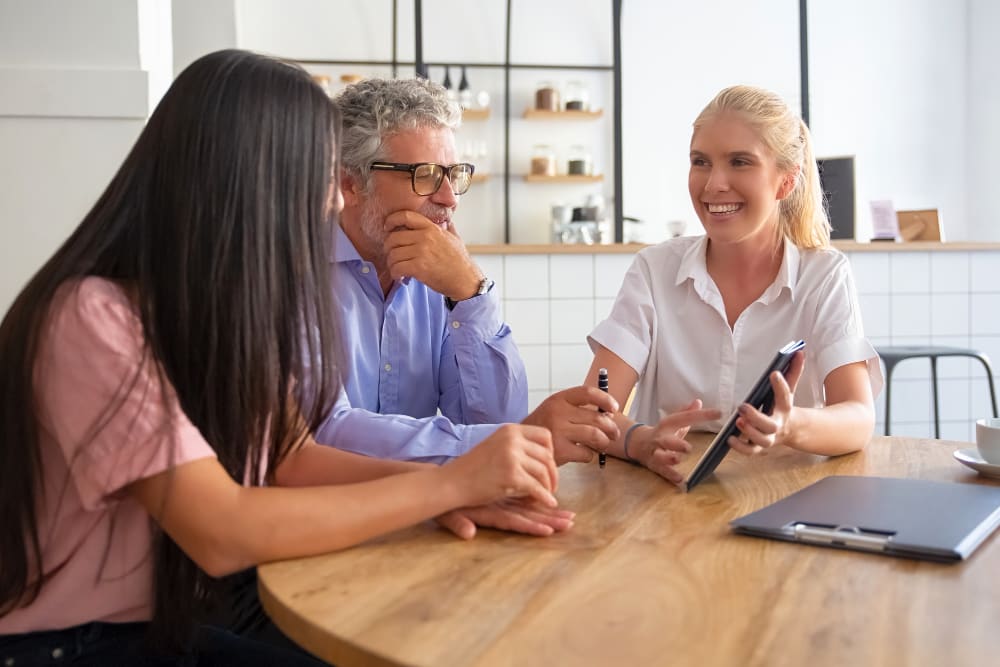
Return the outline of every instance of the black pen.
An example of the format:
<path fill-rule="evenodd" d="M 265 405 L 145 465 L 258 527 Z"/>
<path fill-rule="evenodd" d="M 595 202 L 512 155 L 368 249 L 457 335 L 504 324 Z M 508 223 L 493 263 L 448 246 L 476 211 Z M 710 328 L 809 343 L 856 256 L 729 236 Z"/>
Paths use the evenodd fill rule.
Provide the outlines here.
<path fill-rule="evenodd" d="M 598 384 L 598 388 L 606 393 L 609 391 L 608 377 L 608 372 L 606 368 L 600 368 L 599 371 Z M 598 457 L 599 467 L 604 468 L 606 464 L 606 452 L 600 451 Z M 598 412 L 605 412 L 600 407 Z"/>

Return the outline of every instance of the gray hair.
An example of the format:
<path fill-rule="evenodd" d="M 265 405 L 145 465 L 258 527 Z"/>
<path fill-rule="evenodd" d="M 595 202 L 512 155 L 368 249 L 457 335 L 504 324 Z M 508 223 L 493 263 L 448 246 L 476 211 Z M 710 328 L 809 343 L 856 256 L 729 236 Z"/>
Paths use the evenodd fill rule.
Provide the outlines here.
<path fill-rule="evenodd" d="M 456 129 L 461 121 L 461 112 L 457 103 L 448 97 L 446 89 L 441 85 L 425 79 L 383 79 L 371 78 L 348 86 L 333 99 L 341 114 L 342 126 L 340 139 L 341 147 L 341 163 L 346 170 L 356 176 L 368 188 L 371 162 L 385 158 L 383 148 L 385 139 L 398 132 L 420 128 L 443 128 Z"/>

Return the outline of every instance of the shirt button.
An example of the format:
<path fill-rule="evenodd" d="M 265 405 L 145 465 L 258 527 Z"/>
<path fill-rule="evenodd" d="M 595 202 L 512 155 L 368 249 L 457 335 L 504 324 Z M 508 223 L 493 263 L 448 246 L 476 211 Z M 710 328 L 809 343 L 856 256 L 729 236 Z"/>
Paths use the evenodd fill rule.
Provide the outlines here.
<path fill-rule="evenodd" d="M 453 321 L 451 327 L 452 325 L 452 328 L 456 329 L 460 328 L 461 324 L 457 321 Z"/>
<path fill-rule="evenodd" d="M 13 667 L 15 664 L 15 659 L 11 657 L 9 657 L 5 659 L 4 663 L 5 667 Z"/>
<path fill-rule="evenodd" d="M 370 271 L 370 267 L 368 266 L 364 266 L 363 268 L 362 266 L 361 272 L 364 274 L 368 274 Z"/>
<path fill-rule="evenodd" d="M 52 658 L 57 660 L 63 658 L 64 652 L 61 647 L 56 647 L 58 648 L 53 649 L 51 653 Z"/>
<path fill-rule="evenodd" d="M 386 363 L 384 367 L 384 369 L 388 372 L 392 370 L 391 364 L 387 363 Z"/>

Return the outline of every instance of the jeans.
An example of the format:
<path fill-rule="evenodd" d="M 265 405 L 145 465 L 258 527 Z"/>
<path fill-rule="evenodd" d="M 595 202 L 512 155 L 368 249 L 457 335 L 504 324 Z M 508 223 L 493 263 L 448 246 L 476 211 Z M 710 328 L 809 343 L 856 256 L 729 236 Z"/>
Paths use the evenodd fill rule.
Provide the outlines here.
<path fill-rule="evenodd" d="M 294 652 L 280 647 L 239 636 L 226 630 L 210 626 L 201 626 L 191 649 L 180 655 L 164 655 L 151 652 L 145 645 L 146 623 L 132 623 L 118 624 L 94 622 L 62 630 L 34 632 L 18 635 L 0 636 L 0 667 L 31 667 L 47 665 L 70 665 L 82 667 L 201 667 L 216 666 L 220 667 L 313 666 L 324 664 L 298 651 Z"/>
<path fill-rule="evenodd" d="M 21 667 L 49 665 L 70 665 L 84 667 L 230 667 L 268 667 L 272 666 L 311 667 L 324 664 L 306 653 L 285 637 L 264 614 L 257 597 L 255 570 L 249 570 L 229 577 L 231 587 L 221 613 L 212 617 L 209 625 L 200 626 L 190 650 L 180 655 L 162 655 L 151 652 L 145 641 L 147 623 L 113 623 L 93 622 L 61 630 L 35 632 L 16 635 L 0 635 L 0 667 Z"/>

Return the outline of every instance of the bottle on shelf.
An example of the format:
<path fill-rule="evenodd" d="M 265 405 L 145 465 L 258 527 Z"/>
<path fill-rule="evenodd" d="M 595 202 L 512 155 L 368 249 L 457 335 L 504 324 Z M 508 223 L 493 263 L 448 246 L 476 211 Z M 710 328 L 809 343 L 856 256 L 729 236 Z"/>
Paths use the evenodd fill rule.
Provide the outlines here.
<path fill-rule="evenodd" d="M 530 166 L 530 174 L 538 176 L 556 176 L 556 164 L 555 155 L 551 146 L 544 144 L 537 144 L 533 148 Z"/>
<path fill-rule="evenodd" d="M 589 176 L 593 175 L 593 166 L 590 154 L 583 145 L 575 145 L 571 147 L 569 157 L 567 163 L 567 175 L 573 175 Z"/>
<path fill-rule="evenodd" d="M 539 83 L 535 93 L 535 109 L 545 111 L 559 111 L 561 108 L 559 90 L 553 82 L 549 81 L 544 81 Z"/>
<path fill-rule="evenodd" d="M 566 86 L 565 95 L 565 111 L 590 111 L 589 96 L 587 88 L 581 81 L 569 81 Z"/>
<path fill-rule="evenodd" d="M 328 75 L 318 74 L 311 77 L 316 84 L 320 86 L 320 87 L 328 96 L 332 96 L 332 91 L 330 82 L 330 78 Z"/>
<path fill-rule="evenodd" d="M 338 94 L 342 90 L 348 86 L 359 82 L 364 79 L 363 75 L 354 73 L 346 73 L 339 76 L 340 84 L 338 90 L 334 91 L 334 95 Z"/>
<path fill-rule="evenodd" d="M 470 109 L 473 105 L 473 95 L 466 73 L 466 65 L 461 65 L 461 77 L 458 89 L 458 97 L 459 103 L 462 109 Z"/>
<path fill-rule="evenodd" d="M 453 100 L 458 98 L 453 88 L 452 81 L 450 75 L 450 66 L 445 64 L 445 75 L 442 84 L 446 90 L 448 98 Z"/>

